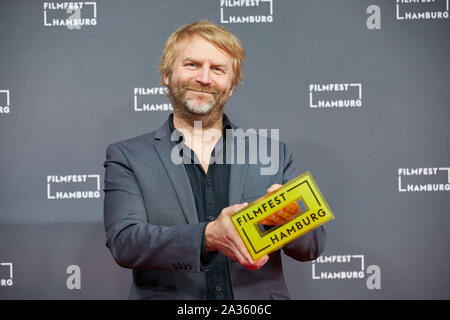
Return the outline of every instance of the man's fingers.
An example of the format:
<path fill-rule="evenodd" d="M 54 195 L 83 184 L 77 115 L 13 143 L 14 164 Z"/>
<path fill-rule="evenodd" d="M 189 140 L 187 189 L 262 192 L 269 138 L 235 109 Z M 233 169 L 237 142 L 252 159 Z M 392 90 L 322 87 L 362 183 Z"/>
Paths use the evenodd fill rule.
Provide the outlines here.
<path fill-rule="evenodd" d="M 252 258 L 234 226 L 232 224 L 230 218 L 224 218 L 230 216 L 248 205 L 246 201 L 244 203 L 236 204 L 226 208 L 225 207 L 221 214 L 225 217 L 219 220 L 223 221 L 222 226 L 226 230 L 224 234 L 223 233 L 225 242 L 222 241 L 223 245 L 219 249 L 224 254 L 236 261 L 242 265 L 246 268 L 255 270 L 260 268 L 269 260 L 267 255 L 255 261 Z"/>
<path fill-rule="evenodd" d="M 233 232 L 229 235 L 229 239 L 234 253 L 235 260 L 248 269 L 258 269 L 262 267 L 266 263 L 268 259 L 267 255 L 261 258 L 256 261 L 254 261 L 243 242 L 238 233 L 236 229 L 233 226 Z"/>
<path fill-rule="evenodd" d="M 235 204 L 231 206 L 224 209 L 223 214 L 227 215 L 229 216 L 247 206 L 248 204 L 246 201 L 245 203 L 237 204 Z"/>
<path fill-rule="evenodd" d="M 241 263 L 245 268 L 255 270 L 261 268 L 268 260 L 268 256 L 266 255 L 255 261 L 251 256 L 248 251 L 246 247 L 239 236 L 236 231 L 236 248 L 239 253 L 239 256 L 243 259 L 237 262 Z"/>
<path fill-rule="evenodd" d="M 256 261 L 261 265 L 259 266 L 263 266 L 266 262 L 267 263 L 269 259 L 269 257 L 267 254 L 265 255 Z"/>
<path fill-rule="evenodd" d="M 259 269 L 266 264 L 269 259 L 268 255 L 266 255 L 255 261 L 253 260 L 248 264 L 243 266 L 246 267 L 248 269 L 255 270 Z"/>
<path fill-rule="evenodd" d="M 235 257 L 239 263 L 243 264 L 252 264 L 253 260 L 249 254 L 237 231 L 231 224 L 227 237 L 227 241 L 228 240 Z M 247 205 L 247 202 L 242 204 L 234 205 L 230 207 L 230 214 L 239 210 Z"/>
<path fill-rule="evenodd" d="M 267 189 L 267 193 L 273 192 L 274 191 L 282 187 L 282 185 L 278 184 L 273 184 L 272 186 Z"/>
<path fill-rule="evenodd" d="M 243 244 L 240 238 L 236 238 L 232 240 L 234 241 L 230 241 L 232 244 L 232 249 L 233 255 L 232 259 L 239 263 L 248 269 L 258 269 L 257 265 L 255 262 L 248 253 L 246 248 Z M 237 237 L 239 237 L 238 234 Z"/>

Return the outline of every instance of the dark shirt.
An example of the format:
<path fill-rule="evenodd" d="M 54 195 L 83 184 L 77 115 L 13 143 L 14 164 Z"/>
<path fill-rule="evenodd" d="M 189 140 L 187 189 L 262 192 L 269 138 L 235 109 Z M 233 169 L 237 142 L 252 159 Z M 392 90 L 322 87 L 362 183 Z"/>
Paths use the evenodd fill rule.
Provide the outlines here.
<path fill-rule="evenodd" d="M 212 157 L 218 156 L 222 156 L 223 161 L 212 162 L 209 166 L 206 174 L 200 162 L 194 152 L 184 144 L 182 133 L 177 130 L 179 133 L 179 138 L 176 144 L 183 144 L 182 148 L 179 148 L 181 157 L 185 158 L 186 154 L 183 155 L 183 151 L 190 153 L 189 162 L 184 160 L 184 166 L 190 182 L 195 201 L 199 222 L 210 222 L 216 219 L 224 208 L 229 206 L 229 187 L 230 165 L 225 163 L 225 154 L 226 148 L 222 148 L 224 145 L 225 130 L 232 128 L 231 123 L 228 118 L 224 115 L 223 120 L 222 145 L 218 142 L 212 152 Z M 207 287 L 207 299 L 212 300 L 226 300 L 233 299 L 233 295 L 232 290 L 227 258 L 221 252 L 207 252 L 205 248 L 205 228 L 203 231 L 201 254 L 201 264 L 204 271 L 206 271 Z M 169 126 L 172 134 L 176 129 L 173 123 L 173 113 L 169 117 Z"/>

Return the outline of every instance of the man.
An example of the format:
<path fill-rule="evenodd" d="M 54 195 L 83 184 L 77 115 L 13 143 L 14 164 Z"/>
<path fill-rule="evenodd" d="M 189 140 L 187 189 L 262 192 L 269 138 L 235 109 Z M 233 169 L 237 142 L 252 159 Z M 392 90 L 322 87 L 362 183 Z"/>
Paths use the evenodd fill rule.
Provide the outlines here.
<path fill-rule="evenodd" d="M 170 36 L 166 43 L 160 65 L 162 81 L 167 88 L 174 110 L 162 127 L 153 132 L 108 146 L 106 156 L 104 220 L 108 247 L 117 263 L 124 267 L 133 269 L 133 281 L 130 298 L 137 299 L 285 299 L 289 298 L 283 274 L 280 250 L 253 261 L 230 221 L 230 215 L 266 193 L 274 190 L 296 176 L 291 153 L 281 141 L 271 141 L 278 144 L 278 170 L 270 175 L 261 175 L 261 164 L 217 160 L 232 160 L 230 155 L 236 156 L 234 147 L 243 145 L 248 152 L 250 139 L 238 138 L 233 146 L 226 138 L 226 130 L 238 129 L 224 113 L 225 104 L 242 79 L 241 71 L 245 53 L 237 39 L 228 31 L 222 27 L 206 21 L 198 21 L 181 27 Z M 297 260 L 306 261 L 316 259 L 323 250 L 325 243 L 325 230 L 319 227 L 282 248 L 286 254 Z"/>

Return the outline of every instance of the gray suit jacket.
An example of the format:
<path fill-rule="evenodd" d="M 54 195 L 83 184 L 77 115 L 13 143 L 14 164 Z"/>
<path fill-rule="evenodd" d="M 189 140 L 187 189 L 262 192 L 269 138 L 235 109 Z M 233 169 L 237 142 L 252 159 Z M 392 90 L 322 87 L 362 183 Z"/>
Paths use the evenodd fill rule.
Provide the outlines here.
<path fill-rule="evenodd" d="M 202 233 L 206 223 L 199 223 L 194 199 L 188 177 L 183 164 L 175 165 L 171 159 L 171 154 L 174 144 L 171 140 L 168 120 L 162 127 L 155 131 L 135 138 L 109 145 L 106 152 L 105 173 L 104 221 L 108 248 L 117 263 L 123 267 L 133 269 L 133 281 L 130 295 L 131 299 L 206 299 L 206 274 L 200 263 Z M 280 251 L 272 252 L 269 261 L 259 270 L 247 270 L 235 261 L 228 259 L 231 281 L 235 299 L 288 299 L 289 297 L 283 274 Z M 283 184 L 296 176 L 292 156 L 285 144 L 280 142 L 279 153 L 279 169 L 275 175 L 260 175 L 261 164 L 232 164 L 230 173 L 229 205 L 246 202 L 250 203 L 266 193 L 267 188 L 276 183 Z M 323 228 L 319 228 L 295 240 L 283 248 L 285 254 L 297 260 L 304 261 L 316 259 L 325 247 L 325 232 Z M 235 145 L 244 144 L 248 150 L 248 138 L 242 137 Z"/>

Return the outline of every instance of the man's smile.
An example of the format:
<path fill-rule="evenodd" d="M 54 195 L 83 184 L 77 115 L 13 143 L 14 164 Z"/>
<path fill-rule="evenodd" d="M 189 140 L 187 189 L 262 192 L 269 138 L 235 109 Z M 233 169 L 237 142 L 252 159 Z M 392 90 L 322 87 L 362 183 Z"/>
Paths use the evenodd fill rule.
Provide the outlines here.
<path fill-rule="evenodd" d="M 215 93 L 216 92 L 210 91 L 200 90 L 191 88 L 187 88 L 187 90 L 192 91 L 197 93 L 210 94 L 211 94 L 211 95 Z"/>

